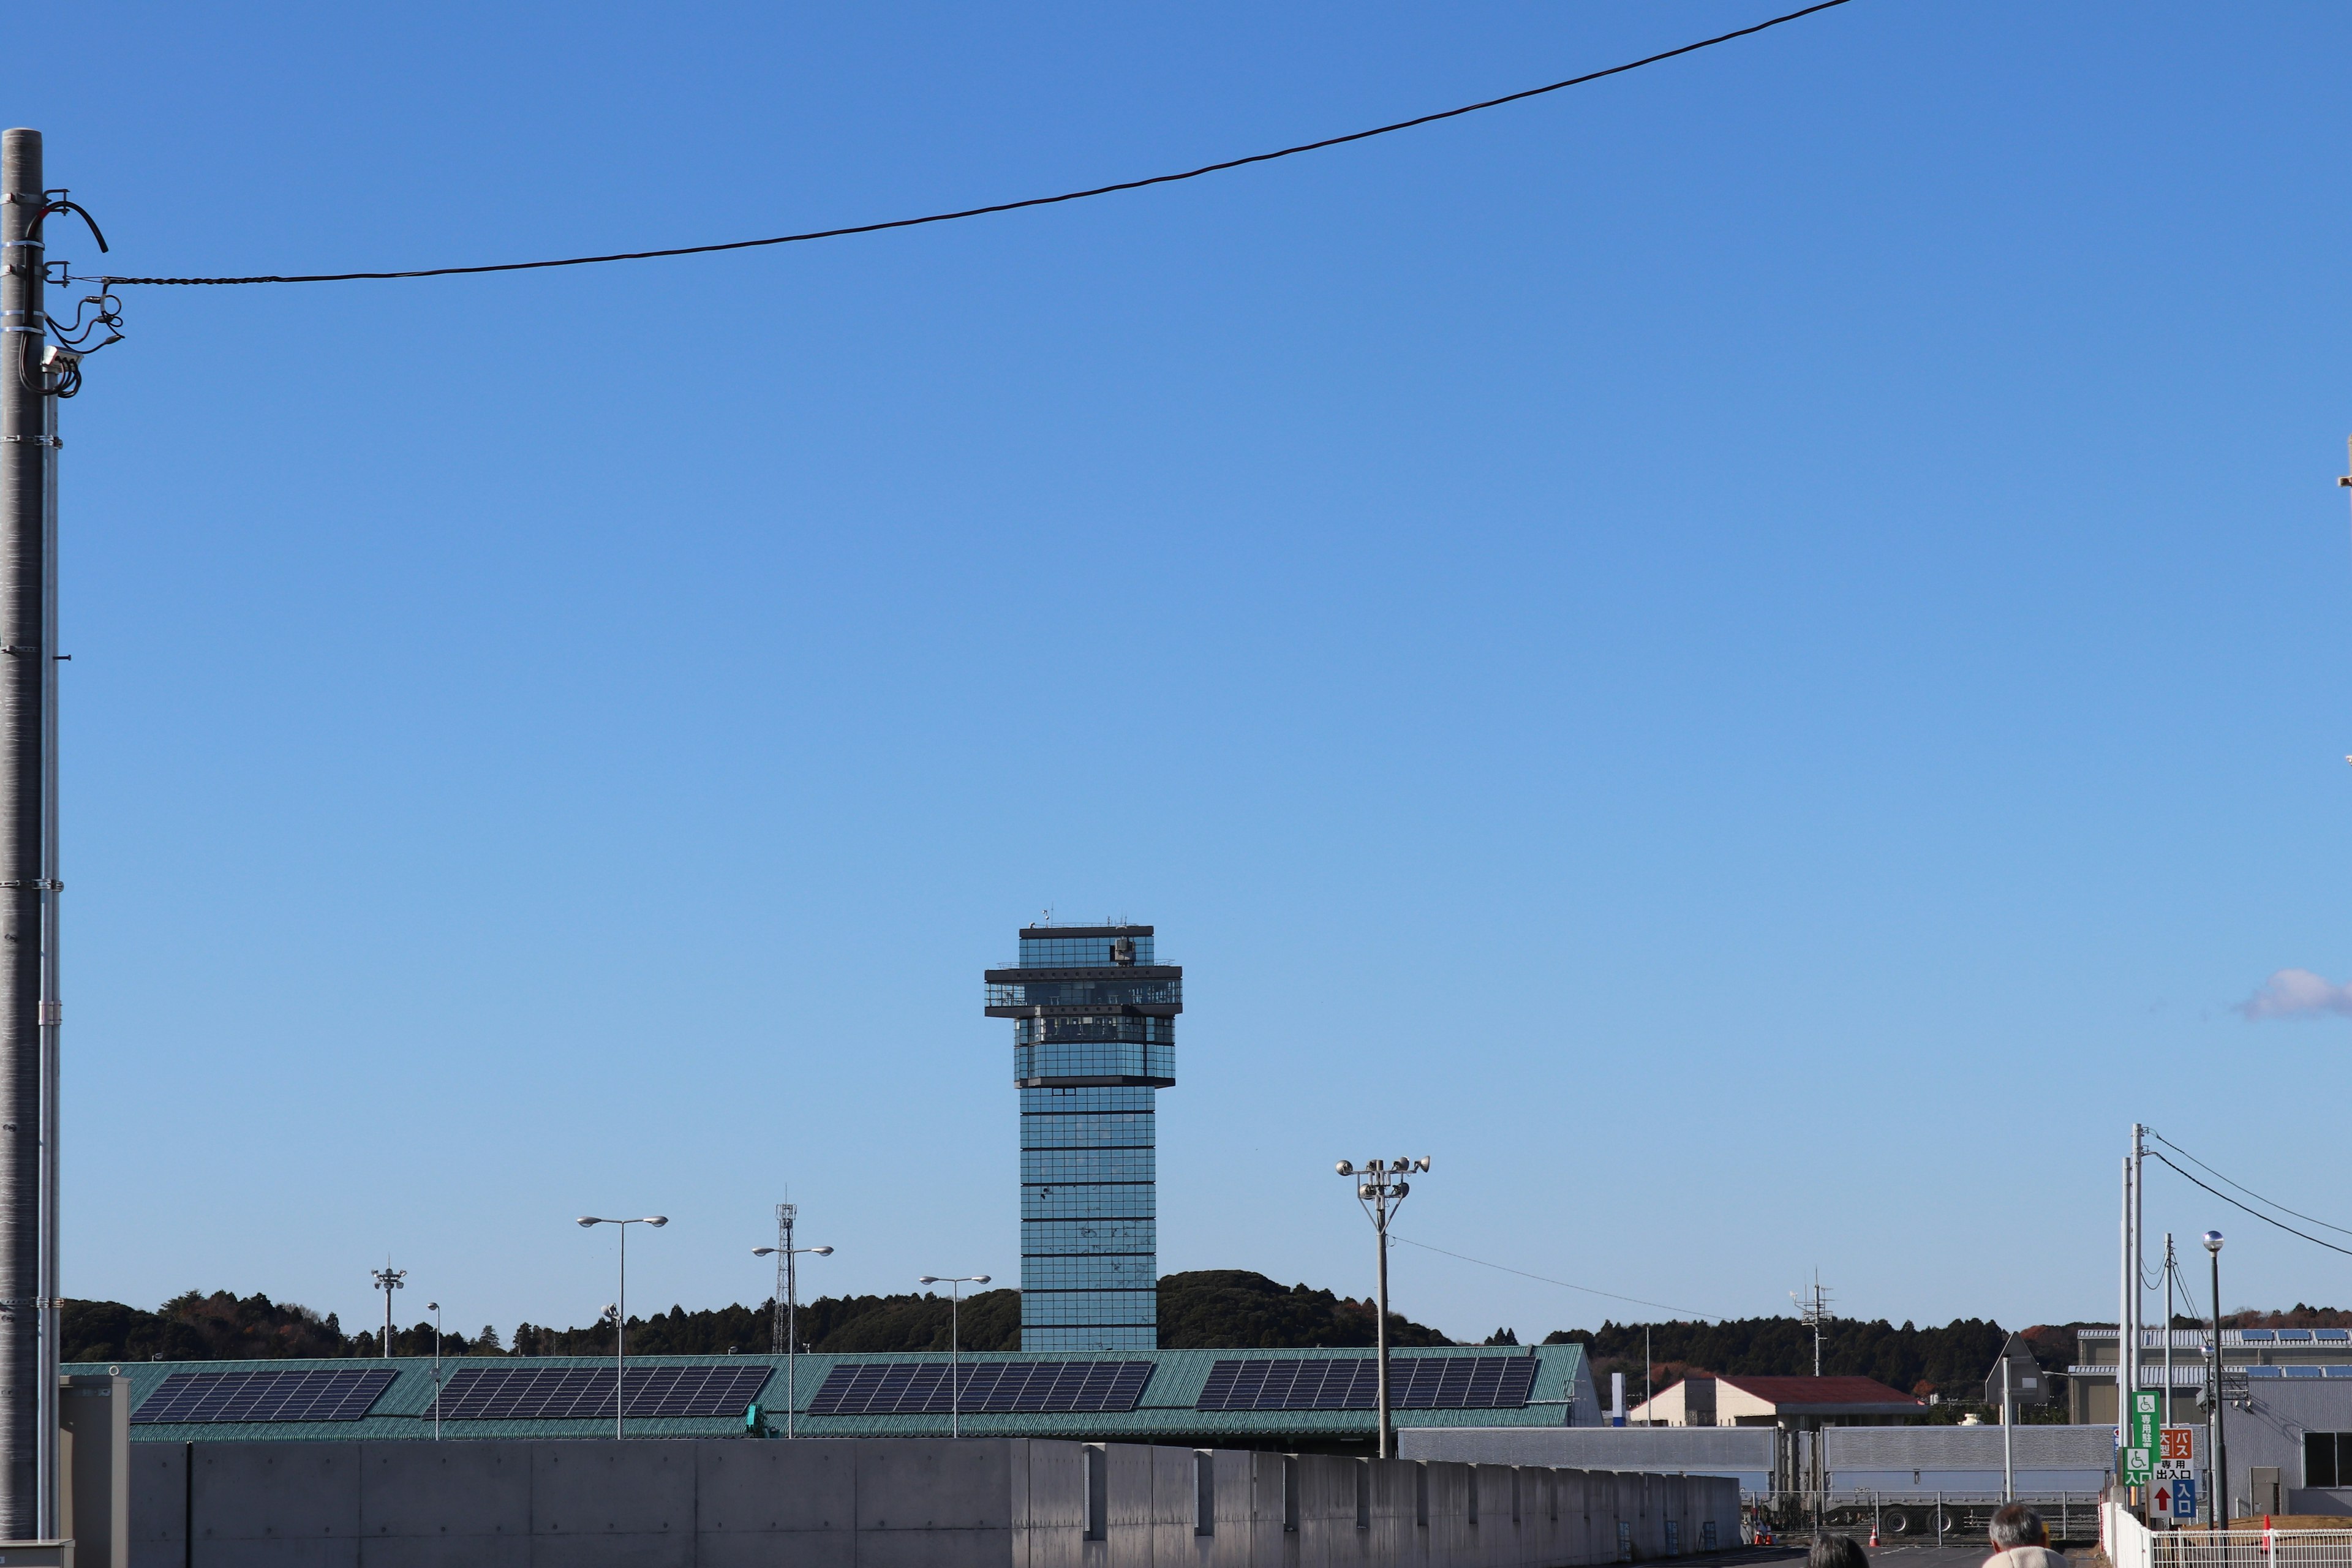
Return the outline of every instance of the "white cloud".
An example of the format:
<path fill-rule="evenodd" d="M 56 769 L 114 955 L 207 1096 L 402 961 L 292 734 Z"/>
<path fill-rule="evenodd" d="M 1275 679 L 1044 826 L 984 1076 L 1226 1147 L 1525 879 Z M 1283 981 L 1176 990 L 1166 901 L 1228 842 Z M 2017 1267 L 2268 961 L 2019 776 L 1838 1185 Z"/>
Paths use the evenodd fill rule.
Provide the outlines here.
<path fill-rule="evenodd" d="M 2306 1018 L 2328 1016 L 2352 1016 L 2352 984 L 2336 984 L 2306 969 L 2288 968 L 2274 972 L 2254 994 L 2236 1007 L 2250 1022 L 2269 1018 Z"/>

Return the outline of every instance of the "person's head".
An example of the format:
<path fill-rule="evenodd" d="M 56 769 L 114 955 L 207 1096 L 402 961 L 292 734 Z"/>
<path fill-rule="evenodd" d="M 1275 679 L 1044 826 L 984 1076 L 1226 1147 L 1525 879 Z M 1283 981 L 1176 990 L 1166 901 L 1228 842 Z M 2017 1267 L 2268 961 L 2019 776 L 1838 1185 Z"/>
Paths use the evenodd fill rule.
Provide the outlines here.
<path fill-rule="evenodd" d="M 1817 1538 L 1810 1551 L 1807 1568 L 1868 1568 L 1868 1560 L 1861 1545 L 1850 1535 L 1823 1533 Z"/>
<path fill-rule="evenodd" d="M 1998 1510 L 1991 1518 L 1989 1533 L 1991 1542 L 1997 1549 L 2004 1551 L 2018 1547 L 2047 1545 L 2046 1531 L 2042 1520 L 2035 1510 L 2022 1504 L 2011 1502 Z"/>

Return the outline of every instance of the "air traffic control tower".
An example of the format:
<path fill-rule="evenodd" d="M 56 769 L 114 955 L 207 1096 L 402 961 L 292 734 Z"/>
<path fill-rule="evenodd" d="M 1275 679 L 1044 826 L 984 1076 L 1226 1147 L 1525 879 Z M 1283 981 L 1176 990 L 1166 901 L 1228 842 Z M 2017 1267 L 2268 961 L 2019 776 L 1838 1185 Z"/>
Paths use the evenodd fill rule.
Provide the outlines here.
<path fill-rule="evenodd" d="M 1157 1290 L 1154 1096 L 1173 1082 L 1173 1018 L 1181 1009 L 1181 969 L 1154 963 L 1152 926 L 1095 927 L 1031 926 L 1020 931 L 1018 967 L 986 972 L 986 1015 L 1015 1021 L 1014 1078 L 1021 1101 L 1023 1351 L 1027 1352 L 1156 1350 Z"/>

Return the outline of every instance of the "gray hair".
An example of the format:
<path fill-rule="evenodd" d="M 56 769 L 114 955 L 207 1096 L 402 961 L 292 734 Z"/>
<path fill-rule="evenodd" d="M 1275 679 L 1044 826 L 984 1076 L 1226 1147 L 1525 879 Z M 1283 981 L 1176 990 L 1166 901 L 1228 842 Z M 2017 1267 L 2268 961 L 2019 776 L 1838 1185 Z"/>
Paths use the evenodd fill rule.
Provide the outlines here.
<path fill-rule="evenodd" d="M 2045 1545 L 2047 1540 L 2044 1522 L 2035 1510 L 2022 1504 L 2012 1502 L 1996 1510 L 1990 1521 L 1989 1532 L 1991 1542 L 2001 1551 L 2026 1546 Z"/>

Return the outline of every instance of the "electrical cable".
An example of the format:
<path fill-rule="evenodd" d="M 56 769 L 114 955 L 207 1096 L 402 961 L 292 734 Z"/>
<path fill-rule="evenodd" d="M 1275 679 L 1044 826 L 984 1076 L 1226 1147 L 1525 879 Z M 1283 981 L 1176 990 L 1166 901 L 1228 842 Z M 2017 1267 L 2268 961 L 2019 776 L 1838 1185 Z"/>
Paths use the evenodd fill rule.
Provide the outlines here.
<path fill-rule="evenodd" d="M 1391 1231 L 1391 1239 L 1461 1260 L 1525 1278 L 1585 1293 L 1689 1316 L 1698 1321 L 1727 1321 L 1725 1315 L 1706 1312 L 1615 1293 L 1550 1278 L 1470 1257 L 1414 1240 Z"/>
<path fill-rule="evenodd" d="M 155 278 L 104 277 L 104 285 L 204 286 L 389 280 L 528 270 L 706 254 L 859 235 L 959 220 L 1076 201 L 1179 182 L 1358 142 L 1484 110 L 1590 83 L 1748 37 L 1847 4 L 1850 0 L 1819 0 L 1816 4 L 1746 26 L 1619 65 L 1541 86 L 1365 130 L 1171 173 L 1054 195 L 886 221 L 745 240 L 533 261 L 333 274 Z"/>
<path fill-rule="evenodd" d="M 2215 1170 L 2191 1154 L 2151 1127 L 2147 1127 L 2147 1133 L 2226 1184 L 2248 1194 L 2263 1204 L 2306 1222 L 2347 1237 L 2352 1237 L 2352 1229 L 2337 1226 L 2295 1211 L 2284 1205 L 2270 1199 Z"/>
<path fill-rule="evenodd" d="M 2292 1235 L 2328 1249 L 2352 1258 L 2352 1250 L 2298 1230 L 2234 1198 L 2192 1175 L 2159 1152 L 2151 1150 L 2148 1153 L 2196 1185 L 2246 1213 Z"/>

